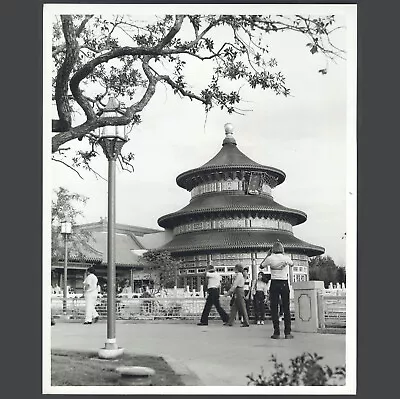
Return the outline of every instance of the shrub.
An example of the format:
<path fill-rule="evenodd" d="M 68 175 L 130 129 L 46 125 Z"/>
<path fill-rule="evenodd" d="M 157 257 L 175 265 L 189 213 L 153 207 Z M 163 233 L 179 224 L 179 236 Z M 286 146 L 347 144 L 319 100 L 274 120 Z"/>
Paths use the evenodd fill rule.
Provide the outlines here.
<path fill-rule="evenodd" d="M 328 366 L 321 366 L 318 362 L 324 358 L 316 354 L 304 353 L 291 360 L 291 363 L 287 371 L 282 363 L 278 363 L 277 359 L 273 354 L 270 359 L 274 364 L 274 371 L 269 378 L 264 375 L 264 369 L 261 367 L 261 373 L 255 377 L 251 374 L 246 376 L 249 380 L 247 385 L 268 386 L 314 386 L 337 385 L 345 385 L 346 370 L 345 366 L 341 367 L 335 367 L 334 371 Z"/>

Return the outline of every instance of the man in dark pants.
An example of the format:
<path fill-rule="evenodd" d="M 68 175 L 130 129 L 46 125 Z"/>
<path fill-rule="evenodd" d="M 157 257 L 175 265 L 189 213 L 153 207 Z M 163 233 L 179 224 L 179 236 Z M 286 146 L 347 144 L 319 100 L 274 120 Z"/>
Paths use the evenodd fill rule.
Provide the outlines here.
<path fill-rule="evenodd" d="M 261 264 L 262 268 L 269 267 L 271 271 L 270 298 L 271 316 L 272 318 L 274 331 L 271 337 L 273 339 L 280 339 L 279 311 L 278 313 L 279 300 L 281 300 L 284 314 L 284 333 L 286 339 L 292 339 L 291 328 L 290 301 L 289 279 L 293 282 L 293 275 L 292 270 L 293 262 L 289 256 L 284 254 L 284 249 L 282 244 L 278 241 L 273 244 L 272 253 L 263 260 Z"/>
<path fill-rule="evenodd" d="M 208 326 L 208 319 L 210 311 L 213 305 L 215 306 L 223 322 L 225 323 L 228 321 L 229 317 L 220 304 L 219 297 L 220 293 L 221 277 L 215 270 L 213 266 L 209 266 L 206 273 L 207 283 L 207 297 L 206 301 L 201 317 L 200 322 L 196 325 L 204 326 Z"/>

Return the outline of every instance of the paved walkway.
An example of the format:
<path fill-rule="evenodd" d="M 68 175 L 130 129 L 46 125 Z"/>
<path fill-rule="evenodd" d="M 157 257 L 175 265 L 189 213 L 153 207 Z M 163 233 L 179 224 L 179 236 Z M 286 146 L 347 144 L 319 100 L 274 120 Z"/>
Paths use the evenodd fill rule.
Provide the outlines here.
<path fill-rule="evenodd" d="M 224 327 L 221 322 L 210 322 L 209 326 L 203 327 L 197 326 L 195 322 L 172 322 L 164 321 L 142 322 L 129 322 L 117 321 L 116 330 L 117 343 L 130 353 L 163 356 L 185 366 L 199 377 L 203 386 L 227 386 L 248 385 L 246 375 L 250 373 L 259 374 L 262 365 L 268 376 L 273 369 L 270 359 L 271 354 L 275 354 L 280 362 L 289 365 L 289 360 L 304 352 L 317 353 L 324 357 L 321 363 L 333 367 L 345 364 L 345 334 L 328 334 L 294 333 L 295 340 L 273 340 L 269 338 L 272 332 L 272 326 L 270 322 L 263 326 L 252 325 L 248 328 L 240 328 L 237 324 L 233 327 Z M 92 325 L 69 322 L 59 322 L 51 328 L 51 346 L 55 349 L 84 350 L 97 350 L 104 346 L 107 332 L 105 320 Z"/>

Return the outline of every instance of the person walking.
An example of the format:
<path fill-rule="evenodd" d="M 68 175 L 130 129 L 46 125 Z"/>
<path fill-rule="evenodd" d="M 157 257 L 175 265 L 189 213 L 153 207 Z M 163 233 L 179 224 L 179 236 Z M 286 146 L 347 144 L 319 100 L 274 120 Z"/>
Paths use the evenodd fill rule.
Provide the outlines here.
<path fill-rule="evenodd" d="M 249 269 L 248 267 L 244 267 L 243 271 L 244 283 L 244 297 L 247 314 L 249 319 L 250 319 L 251 314 L 250 310 L 251 298 L 251 279 L 249 273 Z M 243 323 L 243 317 L 240 313 L 239 316 Z"/>
<path fill-rule="evenodd" d="M 258 279 L 253 283 L 252 288 L 252 292 L 253 300 L 255 315 L 255 320 L 257 325 L 264 325 L 265 315 L 265 302 L 267 297 L 268 289 L 268 284 L 263 281 L 263 273 L 259 271 L 258 275 Z"/>
<path fill-rule="evenodd" d="M 245 280 L 243 274 L 243 266 L 240 264 L 236 264 L 234 269 L 236 274 L 235 278 L 231 287 L 225 295 L 226 296 L 234 295 L 234 302 L 232 306 L 228 321 L 223 325 L 232 326 L 236 316 L 237 311 L 239 310 L 243 317 L 243 323 L 240 327 L 249 327 L 249 321 L 244 298 L 244 288 Z"/>
<path fill-rule="evenodd" d="M 262 268 L 269 267 L 271 271 L 270 296 L 271 315 L 273 324 L 274 331 L 271 337 L 273 339 L 280 339 L 280 328 L 278 307 L 279 305 L 279 300 L 281 298 L 284 316 L 284 331 L 285 339 L 292 339 L 291 328 L 290 299 L 289 281 L 293 282 L 293 274 L 292 270 L 293 262 L 289 256 L 284 254 L 284 248 L 281 242 L 278 241 L 273 244 L 271 254 L 266 256 L 266 257 L 261 264 Z"/>
<path fill-rule="evenodd" d="M 84 286 L 85 308 L 85 320 L 84 324 L 86 325 L 98 322 L 99 316 L 95 308 L 98 292 L 97 283 L 98 285 L 98 280 L 95 274 L 95 270 L 93 266 L 92 266 L 87 269 L 87 276 L 84 281 Z"/>
<path fill-rule="evenodd" d="M 200 322 L 196 325 L 203 326 L 208 326 L 208 319 L 210 311 L 213 305 L 215 306 L 223 322 L 226 323 L 229 318 L 227 314 L 220 304 L 219 298 L 220 294 L 221 278 L 220 274 L 215 271 L 214 267 L 210 265 L 206 273 L 207 283 L 207 297 L 206 301 L 201 317 Z"/>

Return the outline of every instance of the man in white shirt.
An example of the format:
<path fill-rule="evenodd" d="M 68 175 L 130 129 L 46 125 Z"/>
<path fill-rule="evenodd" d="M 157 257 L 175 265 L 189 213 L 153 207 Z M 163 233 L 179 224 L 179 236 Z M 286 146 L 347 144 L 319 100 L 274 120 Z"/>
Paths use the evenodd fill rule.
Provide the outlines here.
<path fill-rule="evenodd" d="M 98 293 L 98 289 L 97 284 L 98 284 L 98 280 L 95 274 L 95 270 L 92 266 L 87 269 L 88 274 L 84 281 L 85 310 L 85 325 L 92 324 L 92 320 L 95 324 L 98 320 L 99 316 L 95 308 Z"/>
<path fill-rule="evenodd" d="M 206 273 L 207 283 L 207 297 L 206 301 L 201 317 L 200 322 L 196 325 L 204 326 L 208 326 L 208 319 L 210 311 L 213 305 L 215 306 L 220 316 L 224 323 L 228 321 L 229 318 L 227 314 L 220 304 L 219 298 L 220 292 L 221 278 L 220 274 L 216 272 L 212 265 L 210 265 Z"/>
<path fill-rule="evenodd" d="M 231 310 L 228 322 L 223 324 L 228 326 L 232 326 L 238 311 L 242 314 L 243 318 L 243 323 L 240 327 L 249 327 L 249 320 L 248 315 L 246 309 L 244 297 L 244 290 L 245 280 L 243 274 L 243 266 L 240 264 L 236 264 L 234 269 L 235 271 L 235 278 L 231 287 L 225 296 L 234 295 L 234 301 Z"/>
<path fill-rule="evenodd" d="M 270 296 L 271 315 L 273 324 L 274 332 L 271 339 L 280 339 L 280 330 L 278 308 L 280 298 L 281 299 L 283 308 L 284 318 L 284 330 L 285 338 L 288 339 L 294 338 L 291 332 L 290 298 L 289 281 L 287 280 L 293 281 L 293 274 L 292 270 L 293 262 L 289 256 L 284 254 L 284 246 L 278 241 L 273 244 L 271 253 L 262 261 L 260 268 L 264 268 L 269 267 L 271 271 Z"/>

